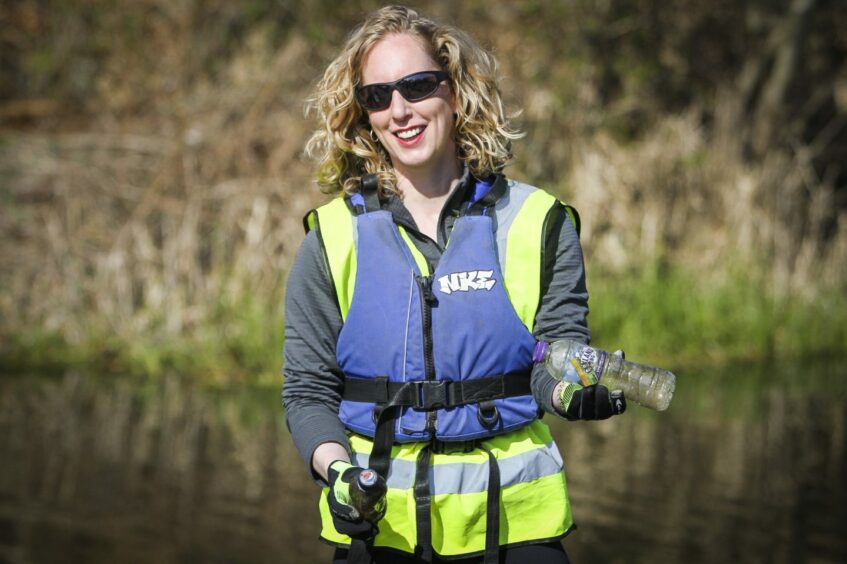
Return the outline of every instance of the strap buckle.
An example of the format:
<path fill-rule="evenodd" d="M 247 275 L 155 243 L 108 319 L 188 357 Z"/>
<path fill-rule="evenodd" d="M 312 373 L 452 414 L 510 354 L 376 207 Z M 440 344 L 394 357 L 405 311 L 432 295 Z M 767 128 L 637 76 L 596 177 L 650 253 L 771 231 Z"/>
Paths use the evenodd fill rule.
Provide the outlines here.
<path fill-rule="evenodd" d="M 480 445 L 481 441 L 478 439 L 472 439 L 460 441 L 444 441 L 437 439 L 432 439 L 430 443 L 430 447 L 433 453 L 438 454 L 442 454 L 452 452 L 456 452 L 469 453 L 474 451 Z"/>
<path fill-rule="evenodd" d="M 441 380 L 439 381 L 416 381 L 412 383 L 415 386 L 414 403 L 413 407 L 419 410 L 430 411 L 446 407 L 449 405 L 448 385 L 453 382 L 449 380 Z"/>

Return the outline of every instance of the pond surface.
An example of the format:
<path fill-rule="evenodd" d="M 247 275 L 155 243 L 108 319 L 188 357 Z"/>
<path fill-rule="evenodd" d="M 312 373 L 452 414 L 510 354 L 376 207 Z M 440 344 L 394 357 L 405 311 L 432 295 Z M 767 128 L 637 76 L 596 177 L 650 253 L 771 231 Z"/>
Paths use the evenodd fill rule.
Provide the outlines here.
<path fill-rule="evenodd" d="M 318 541 L 317 488 L 312 484 L 285 428 L 278 389 L 237 386 L 220 391 L 173 379 L 146 382 L 70 374 L 59 377 L 0 376 L 0 562 L 170 563 L 185 562 L 328 562 L 332 551 Z M 842 363 L 833 361 L 812 365 L 742 366 L 696 371 L 678 370 L 677 395 L 667 412 L 657 413 L 633 406 L 624 416 L 603 422 L 571 423 L 548 420 L 564 455 L 578 529 L 563 542 L 575 564 L 584 563 L 847 562 L 847 384 Z"/>

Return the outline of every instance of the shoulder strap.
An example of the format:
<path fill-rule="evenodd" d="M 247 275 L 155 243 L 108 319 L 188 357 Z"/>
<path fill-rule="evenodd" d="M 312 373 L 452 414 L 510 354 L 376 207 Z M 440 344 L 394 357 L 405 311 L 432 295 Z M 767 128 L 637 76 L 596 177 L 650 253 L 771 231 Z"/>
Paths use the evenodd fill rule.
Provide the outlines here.
<path fill-rule="evenodd" d="M 362 177 L 360 190 L 364 200 L 365 211 L 370 212 L 377 211 L 381 208 L 378 195 L 378 177 L 373 174 L 367 174 Z"/>
<path fill-rule="evenodd" d="M 468 205 L 464 213 L 467 215 L 481 215 L 487 211 L 492 211 L 495 205 L 505 193 L 508 186 L 505 177 L 501 175 L 498 175 L 491 181 L 476 180 L 475 191 L 473 199 Z"/>

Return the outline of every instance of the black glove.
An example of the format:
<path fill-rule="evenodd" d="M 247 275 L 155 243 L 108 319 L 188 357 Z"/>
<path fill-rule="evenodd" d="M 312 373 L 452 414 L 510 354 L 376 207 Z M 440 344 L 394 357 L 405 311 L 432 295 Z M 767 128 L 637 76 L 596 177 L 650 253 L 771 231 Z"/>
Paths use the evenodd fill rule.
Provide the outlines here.
<path fill-rule="evenodd" d="M 566 418 L 570 420 L 598 420 L 607 419 L 614 415 L 622 414 L 626 408 L 626 400 L 622 390 L 615 390 L 610 393 L 607 387 L 600 384 L 595 384 L 584 387 L 578 384 L 571 383 L 563 386 L 560 395 L 560 406 Z"/>
<path fill-rule="evenodd" d="M 358 511 L 352 504 L 350 494 L 350 484 L 357 480 L 359 474 L 366 469 L 349 464 L 341 460 L 336 460 L 330 466 L 328 470 L 329 493 L 328 498 L 329 507 L 335 529 L 340 533 L 355 539 L 366 540 L 374 537 L 380 532 L 376 525 L 362 518 Z"/>

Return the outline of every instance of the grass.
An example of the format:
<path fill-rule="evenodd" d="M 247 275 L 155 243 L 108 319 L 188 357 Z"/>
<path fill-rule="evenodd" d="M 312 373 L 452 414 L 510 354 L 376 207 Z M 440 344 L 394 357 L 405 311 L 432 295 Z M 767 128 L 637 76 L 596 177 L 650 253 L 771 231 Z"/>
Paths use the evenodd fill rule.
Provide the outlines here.
<path fill-rule="evenodd" d="M 674 368 L 712 366 L 741 361 L 753 363 L 766 360 L 842 356 L 847 352 L 847 296 L 842 292 L 823 293 L 815 300 L 774 296 L 749 268 L 735 266 L 726 276 L 702 277 L 678 267 L 664 267 L 655 262 L 642 270 L 613 276 L 596 271 L 589 274 L 591 301 L 590 324 L 596 346 L 612 350 L 623 347 L 633 360 Z M 118 335 L 105 329 L 92 320 L 89 333 L 73 342 L 56 332 L 25 331 L 6 339 L 0 368 L 6 373 L 61 370 L 74 366 L 114 374 L 133 374 L 157 377 L 166 373 L 179 373 L 206 383 L 221 384 L 244 382 L 271 383 L 279 381 L 283 340 L 283 315 L 279 303 L 266 305 L 255 299 L 228 306 L 219 305 L 208 322 L 183 335 L 167 335 L 162 331 Z"/>
<path fill-rule="evenodd" d="M 59 333 L 40 330 L 24 331 L 5 339 L 0 352 L 0 369 L 3 373 L 52 372 L 76 368 L 120 376 L 140 376 L 158 378 L 165 374 L 176 373 L 208 384 L 226 384 L 237 383 L 270 384 L 279 382 L 282 359 L 281 351 L 284 338 L 282 308 L 278 305 L 265 306 L 257 301 L 246 301 L 229 307 L 220 306 L 208 323 L 187 334 L 168 335 L 161 331 L 150 331 L 133 335 L 110 332 L 95 320 L 89 325 L 90 332 L 72 341 Z"/>
<path fill-rule="evenodd" d="M 588 277 L 591 305 L 590 324 L 596 345 L 603 348 L 627 350 L 633 358 L 672 365 L 717 364 L 735 360 L 760 360 L 778 358 L 800 358 L 816 355 L 837 356 L 847 353 L 847 298 L 843 290 L 820 291 L 814 299 L 775 295 L 764 276 L 756 274 L 754 267 L 731 266 L 722 275 L 702 276 L 678 267 L 664 267 L 655 262 L 641 271 L 608 277 L 597 271 Z"/>

